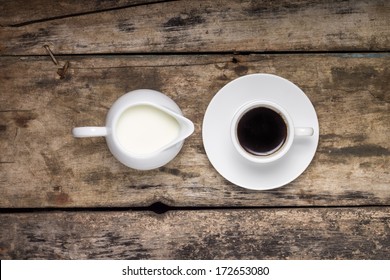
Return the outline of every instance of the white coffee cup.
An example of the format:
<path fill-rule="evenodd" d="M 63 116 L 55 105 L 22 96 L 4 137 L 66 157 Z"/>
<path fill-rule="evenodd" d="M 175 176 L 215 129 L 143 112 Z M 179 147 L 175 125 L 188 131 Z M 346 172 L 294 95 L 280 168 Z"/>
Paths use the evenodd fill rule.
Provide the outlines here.
<path fill-rule="evenodd" d="M 107 114 L 105 127 L 79 127 L 73 128 L 72 132 L 74 137 L 87 137 L 104 136 L 111 152 L 120 162 L 129 167 L 141 170 L 147 170 L 156 168 L 166 164 L 178 154 L 182 147 L 185 139 L 193 133 L 194 129 L 194 124 L 188 119 L 182 116 L 181 110 L 175 102 L 167 96 L 157 91 L 145 89 L 140 89 L 128 93 L 120 97 L 112 106 Z"/>
<path fill-rule="evenodd" d="M 268 163 L 273 162 L 283 157 L 290 149 L 296 137 L 309 137 L 313 135 L 314 131 L 312 127 L 295 127 L 292 119 L 286 110 L 279 105 L 273 102 L 265 100 L 254 100 L 242 105 L 236 112 L 232 120 L 230 129 L 231 139 L 236 151 L 245 159 L 254 163 Z"/>

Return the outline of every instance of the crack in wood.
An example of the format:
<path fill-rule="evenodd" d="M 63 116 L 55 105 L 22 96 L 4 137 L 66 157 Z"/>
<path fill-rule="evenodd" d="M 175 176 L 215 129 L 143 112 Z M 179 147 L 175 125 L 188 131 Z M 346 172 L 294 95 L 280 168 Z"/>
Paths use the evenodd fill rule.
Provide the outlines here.
<path fill-rule="evenodd" d="M 34 110 L 26 109 L 3 109 L 5 110 L 0 110 L 0 113 L 17 112 L 30 112 Z"/>

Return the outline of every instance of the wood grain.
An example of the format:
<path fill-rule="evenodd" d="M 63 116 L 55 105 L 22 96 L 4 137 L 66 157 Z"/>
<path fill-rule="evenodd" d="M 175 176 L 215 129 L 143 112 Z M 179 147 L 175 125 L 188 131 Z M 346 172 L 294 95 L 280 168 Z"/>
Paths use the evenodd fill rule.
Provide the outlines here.
<path fill-rule="evenodd" d="M 116 1 L 99 8 L 100 1 L 82 8 L 73 1 L 69 1 L 53 9 L 54 16 L 50 17 L 44 10 L 45 5 L 52 6 L 51 1 L 43 0 L 26 5 L 18 5 L 18 2 L 3 2 L 8 14 L 1 21 L 0 55 L 18 55 L 45 54 L 44 43 L 49 45 L 56 54 L 142 53 L 160 52 L 229 52 L 318 51 L 388 51 L 390 46 L 390 2 L 381 0 L 367 1 L 308 0 L 302 1 L 238 1 L 234 0 L 224 1 L 207 0 L 203 1 L 186 1 L 157 3 L 131 6 L 132 1 Z M 30 12 L 35 10 L 31 5 L 38 6 L 37 12 Z M 120 10 L 121 5 L 127 6 Z"/>
<path fill-rule="evenodd" d="M 2 89 L 0 96 L 0 199 L 0 207 L 7 208 L 64 207 L 120 207 L 147 206 L 157 201 L 173 206 L 265 206 L 390 205 L 390 165 L 389 62 L 390 54 L 364 54 L 268 55 L 240 55 L 100 56 L 86 57 L 80 56 L 60 57 L 60 64 L 70 60 L 70 68 L 64 79 L 60 79 L 50 57 L 0 57 L 0 82 Z M 230 81 L 242 75 L 259 72 L 273 73 L 289 79 L 303 89 L 316 108 L 320 125 L 320 143 L 312 164 L 299 178 L 282 188 L 263 192 L 246 190 L 228 182 L 213 169 L 204 151 L 201 136 L 201 129 L 204 113 L 211 99 L 220 88 Z M 168 165 L 152 171 L 136 171 L 122 165 L 110 154 L 103 138 L 75 139 L 71 136 L 72 126 L 103 125 L 108 109 L 117 98 L 127 92 L 138 88 L 150 88 L 164 92 L 179 104 L 185 115 L 195 123 L 195 133 L 186 141 L 180 154 Z"/>
<path fill-rule="evenodd" d="M 59 1 L 37 0 L 23 1 L 25 0 L 16 0 L 14 1 L 0 1 L 0 10 L 2 11 L 2 15 L 0 19 L 0 25 L 14 27 L 26 25 L 44 21 L 48 21 L 63 18 L 79 16 L 92 13 L 96 13 L 135 6 L 154 3 L 163 1 L 149 0 L 118 0 L 102 1 L 98 0 L 90 1 L 86 1 L 81 4 L 79 0 L 63 0 Z"/>
<path fill-rule="evenodd" d="M 212 211 L 175 211 L 160 215 L 147 212 L 60 212 L 38 213 L 0 214 L 0 222 L 2 226 L 0 233 L 0 259 L 390 259 L 390 212 L 388 206 L 383 208 L 353 209 L 283 209 Z"/>

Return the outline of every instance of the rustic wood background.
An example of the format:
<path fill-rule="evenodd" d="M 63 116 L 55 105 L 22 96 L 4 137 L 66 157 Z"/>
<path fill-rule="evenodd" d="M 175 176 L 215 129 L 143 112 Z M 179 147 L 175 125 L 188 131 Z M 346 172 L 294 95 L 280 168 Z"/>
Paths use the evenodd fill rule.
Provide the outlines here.
<path fill-rule="evenodd" d="M 0 237 L 0 259 L 225 259 L 390 259 L 390 92 L 390 1 L 326 1 L 322 0 L 262 1 L 89 1 L 85 4 L 72 0 L 54 2 L 45 0 L 23 1 L 0 1 L 0 7 Z M 246 190 L 227 181 L 213 169 L 206 156 L 201 139 L 203 116 L 209 102 L 220 88 L 235 78 L 249 73 L 272 73 L 287 78 L 303 89 L 316 108 L 320 125 L 320 143 L 312 164 L 298 179 L 279 189 L 267 191 Z M 195 133 L 188 139 L 179 155 L 167 165 L 152 171 L 136 171 L 123 166 L 110 154 L 103 138 L 74 139 L 70 133 L 73 126 L 103 125 L 108 109 L 117 98 L 127 92 L 138 88 L 149 88 L 162 91 L 176 101 L 186 116 L 195 123 Z M 49 46 L 59 64 L 53 63 L 44 46 Z"/>

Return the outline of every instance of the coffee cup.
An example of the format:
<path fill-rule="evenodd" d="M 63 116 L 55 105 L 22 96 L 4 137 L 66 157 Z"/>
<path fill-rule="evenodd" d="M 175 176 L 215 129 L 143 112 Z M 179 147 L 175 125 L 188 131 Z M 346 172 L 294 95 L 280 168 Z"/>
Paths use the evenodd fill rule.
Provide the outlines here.
<path fill-rule="evenodd" d="M 265 100 L 253 100 L 243 105 L 236 111 L 232 120 L 230 130 L 231 140 L 235 149 L 243 158 L 254 163 L 268 163 L 276 161 L 286 155 L 290 149 L 296 137 L 309 137 L 313 135 L 314 131 L 312 127 L 295 127 L 292 119 L 286 110 L 281 106 L 271 101 Z"/>
<path fill-rule="evenodd" d="M 129 167 L 141 170 L 147 170 L 156 168 L 166 164 L 178 154 L 183 145 L 185 139 L 193 133 L 194 129 L 194 124 L 188 119 L 183 116 L 181 111 L 177 104 L 167 96 L 160 92 L 147 89 L 140 89 L 128 93 L 120 97 L 112 106 L 108 112 L 105 126 L 99 127 L 79 127 L 73 128 L 72 133 L 74 137 L 87 137 L 104 136 L 110 151 L 120 162 Z"/>

